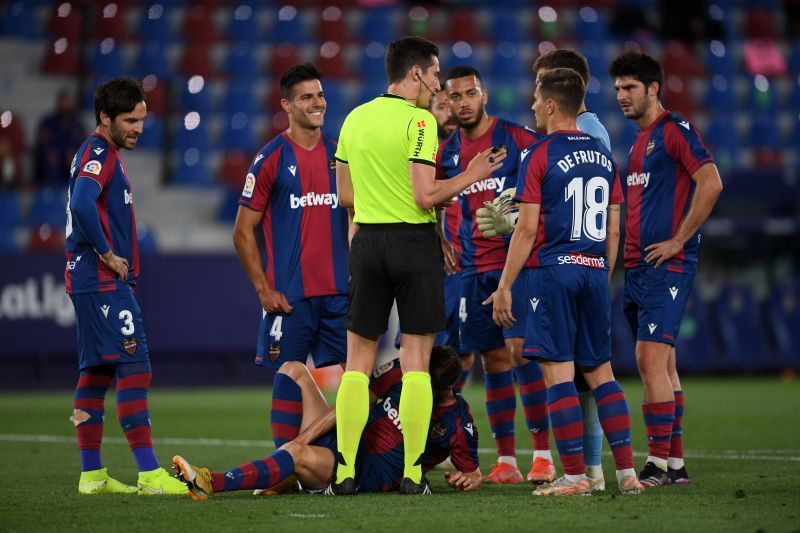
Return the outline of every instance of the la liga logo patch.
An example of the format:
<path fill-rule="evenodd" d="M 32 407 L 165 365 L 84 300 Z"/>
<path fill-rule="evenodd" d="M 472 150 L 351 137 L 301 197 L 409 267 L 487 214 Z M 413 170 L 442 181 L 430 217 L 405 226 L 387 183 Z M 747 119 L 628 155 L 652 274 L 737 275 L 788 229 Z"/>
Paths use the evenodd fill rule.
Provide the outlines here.
<path fill-rule="evenodd" d="M 246 177 L 244 188 L 242 194 L 245 198 L 251 198 L 254 192 L 256 181 L 255 175 L 252 173 L 248 173 Z"/>
<path fill-rule="evenodd" d="M 102 164 L 96 160 L 92 160 L 87 162 L 83 168 L 83 171 L 91 174 L 98 175 L 100 174 L 102 168 Z"/>

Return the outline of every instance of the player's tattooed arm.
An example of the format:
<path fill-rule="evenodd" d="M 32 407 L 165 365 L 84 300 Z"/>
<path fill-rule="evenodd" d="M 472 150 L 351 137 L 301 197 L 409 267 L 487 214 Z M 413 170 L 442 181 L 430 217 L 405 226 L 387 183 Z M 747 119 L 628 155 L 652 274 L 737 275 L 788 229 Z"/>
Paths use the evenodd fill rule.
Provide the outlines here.
<path fill-rule="evenodd" d="M 473 491 L 478 489 L 482 483 L 482 476 L 480 470 L 476 469 L 475 471 L 469 473 L 465 473 L 458 471 L 445 473 L 445 479 L 450 487 L 457 491 Z"/>
<path fill-rule="evenodd" d="M 710 214 L 721 192 L 723 187 L 717 167 L 711 162 L 697 169 L 691 177 L 697 184 L 687 213 L 672 239 L 649 245 L 645 249 L 648 254 L 645 259 L 649 263 L 655 261 L 656 268 L 682 250 L 685 244 L 700 228 Z"/>
<path fill-rule="evenodd" d="M 609 206 L 607 226 L 606 245 L 606 252 L 608 263 L 608 277 L 610 282 L 617 259 L 620 236 L 620 204 L 613 204 Z"/>

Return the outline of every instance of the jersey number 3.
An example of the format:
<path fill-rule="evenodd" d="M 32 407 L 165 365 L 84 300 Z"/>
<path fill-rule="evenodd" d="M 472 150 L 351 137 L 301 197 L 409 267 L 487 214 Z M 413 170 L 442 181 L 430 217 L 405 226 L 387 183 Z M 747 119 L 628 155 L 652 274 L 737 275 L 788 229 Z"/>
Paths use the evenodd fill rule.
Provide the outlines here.
<path fill-rule="evenodd" d="M 605 240 L 607 228 L 607 209 L 609 201 L 609 184 L 607 180 L 598 176 L 588 180 L 584 187 L 584 178 L 576 177 L 571 180 L 565 189 L 565 202 L 573 201 L 573 213 L 570 239 L 574 241 L 580 240 L 583 233 L 591 240 L 601 242 Z"/>

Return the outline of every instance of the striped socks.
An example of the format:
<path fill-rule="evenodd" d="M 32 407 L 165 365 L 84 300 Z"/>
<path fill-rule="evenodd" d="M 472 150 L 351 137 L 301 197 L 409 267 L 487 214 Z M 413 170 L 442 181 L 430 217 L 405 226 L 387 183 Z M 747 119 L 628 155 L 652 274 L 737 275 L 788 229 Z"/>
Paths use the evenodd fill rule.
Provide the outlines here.
<path fill-rule="evenodd" d="M 547 389 L 539 363 L 533 360 L 514 368 L 519 386 L 521 403 L 523 407 L 526 424 L 531 434 L 534 450 L 538 451 L 550 450 L 549 422 L 547 404 Z"/>
<path fill-rule="evenodd" d="M 630 411 L 623 390 L 617 381 L 610 381 L 599 386 L 593 392 L 597 407 L 597 412 L 600 423 L 608 441 L 613 455 L 617 471 L 633 469 L 632 443 L 631 432 Z"/>
<path fill-rule="evenodd" d="M 267 458 L 250 462 L 224 472 L 218 472 L 212 473 L 212 487 L 214 492 L 242 490 L 263 489 L 271 487 L 286 478 L 294 472 L 295 464 L 291 454 L 285 450 L 277 450 Z"/>
<path fill-rule="evenodd" d="M 102 468 L 101 449 L 104 415 L 104 403 L 106 392 L 110 386 L 113 379 L 113 369 L 98 368 L 91 368 L 81 371 L 76 389 L 72 415 L 70 419 L 75 426 L 83 471 L 90 471 Z"/>
<path fill-rule="evenodd" d="M 581 410 L 577 390 L 573 381 L 568 381 L 547 388 L 547 399 L 552 429 L 565 474 L 569 476 L 582 476 L 585 472 L 583 449 L 583 434 L 584 430 Z"/>
<path fill-rule="evenodd" d="M 275 376 L 272 396 L 271 415 L 270 419 L 272 435 L 276 449 L 297 437 L 302 421 L 302 396 L 300 386 L 288 375 L 278 372 Z"/>
<path fill-rule="evenodd" d="M 682 426 L 682 418 L 684 411 L 684 392 L 680 390 L 675 392 L 675 415 L 672 430 L 670 445 L 668 464 L 669 468 L 678 469 L 684 467 L 684 456 Z"/>
<path fill-rule="evenodd" d="M 488 418 L 492 434 L 496 444 L 497 453 L 499 457 L 516 457 L 516 447 L 514 429 L 516 409 L 516 392 L 514 387 L 512 370 L 496 373 L 486 373 L 484 377 L 486 392 L 486 405 Z"/>
<path fill-rule="evenodd" d="M 643 403 L 642 408 L 648 441 L 648 455 L 647 462 L 652 462 L 661 469 L 667 471 L 667 462 L 670 450 L 670 442 L 673 429 L 675 414 L 675 401 L 667 401 L 669 402 L 651 403 Z"/>
<path fill-rule="evenodd" d="M 116 386 L 117 408 L 117 416 L 136 461 L 139 472 L 150 471 L 160 467 L 153 450 L 151 426 L 149 416 L 147 395 L 151 379 L 151 369 L 149 363 L 128 363 L 116 365 L 117 382 Z"/>

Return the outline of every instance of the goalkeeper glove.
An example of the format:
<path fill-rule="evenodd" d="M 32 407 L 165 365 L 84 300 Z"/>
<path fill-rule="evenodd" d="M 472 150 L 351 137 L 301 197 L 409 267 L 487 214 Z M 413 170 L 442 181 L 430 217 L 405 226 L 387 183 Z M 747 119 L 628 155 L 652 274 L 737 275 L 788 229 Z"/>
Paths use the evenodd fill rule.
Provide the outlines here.
<path fill-rule="evenodd" d="M 477 209 L 476 214 L 477 226 L 484 236 L 488 238 L 509 233 L 513 231 L 518 219 L 518 210 L 516 204 L 512 203 L 515 195 L 515 188 L 506 189 L 506 190 L 492 202 L 484 202 L 485 207 Z"/>

